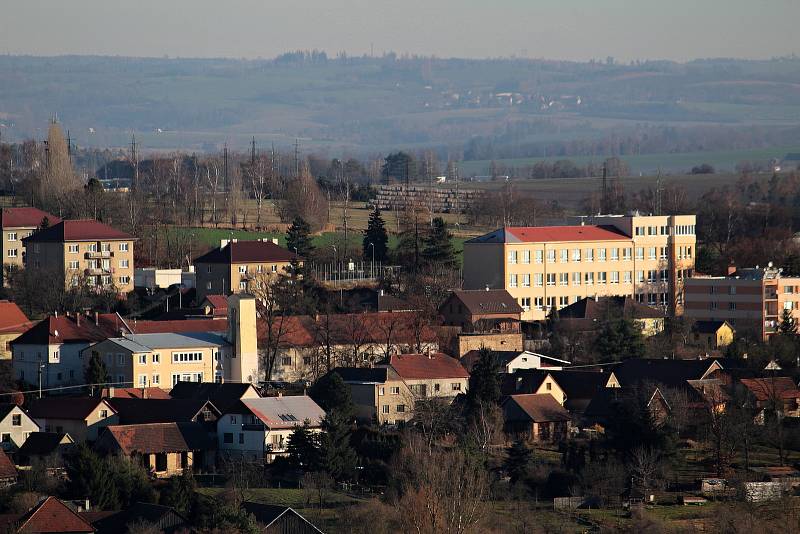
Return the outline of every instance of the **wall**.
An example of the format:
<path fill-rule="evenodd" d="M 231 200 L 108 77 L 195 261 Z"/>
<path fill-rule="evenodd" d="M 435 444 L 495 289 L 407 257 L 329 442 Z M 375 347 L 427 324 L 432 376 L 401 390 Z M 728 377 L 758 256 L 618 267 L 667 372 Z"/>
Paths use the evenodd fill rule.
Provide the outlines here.
<path fill-rule="evenodd" d="M 22 239 L 29 236 L 35 229 L 35 227 L 11 227 L 0 229 L 0 257 L 2 260 L 0 263 L 0 276 L 5 286 L 5 267 L 12 267 L 23 268 L 24 247 L 22 243 Z M 9 239 L 8 233 L 16 233 L 16 240 L 12 241 Z M 16 250 L 16 257 L 8 257 L 9 250 Z"/>
<path fill-rule="evenodd" d="M 458 359 L 471 350 L 478 350 L 484 347 L 496 351 L 523 351 L 523 333 L 499 333 L 497 334 L 462 334 L 458 336 L 457 341 L 456 354 Z"/>
<path fill-rule="evenodd" d="M 17 448 L 21 447 L 29 435 L 40 430 L 39 425 L 33 420 L 19 407 L 14 407 L 0 423 L 0 433 L 9 435 L 11 443 L 7 443 L 3 442 L 2 447 L 6 450 L 10 448 L 12 444 Z M 13 415 L 19 415 L 21 422 L 20 426 L 13 426 Z"/>
<path fill-rule="evenodd" d="M 88 346 L 88 343 L 66 343 L 58 345 L 15 345 L 13 349 L 12 364 L 15 378 L 22 379 L 29 384 L 38 387 L 38 372 L 39 364 L 43 363 L 45 367 L 42 372 L 42 388 L 79 384 L 83 382 L 83 362 L 80 356 L 81 351 Z"/>

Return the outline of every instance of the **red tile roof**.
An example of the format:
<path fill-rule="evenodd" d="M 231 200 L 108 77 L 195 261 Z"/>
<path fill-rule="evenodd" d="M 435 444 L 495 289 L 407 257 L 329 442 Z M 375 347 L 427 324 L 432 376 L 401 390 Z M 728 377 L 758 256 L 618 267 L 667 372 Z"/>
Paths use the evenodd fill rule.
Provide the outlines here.
<path fill-rule="evenodd" d="M 281 262 L 289 262 L 295 259 L 302 259 L 294 253 L 271 242 L 272 241 L 242 241 L 230 242 L 224 247 L 215 249 L 195 259 L 195 263 L 258 263 Z"/>
<path fill-rule="evenodd" d="M 95 532 L 94 527 L 87 522 L 60 500 L 54 497 L 49 497 L 35 506 L 20 518 L 18 532 L 25 533 L 88 533 Z"/>
<path fill-rule="evenodd" d="M 91 318 L 84 316 L 79 318 L 75 316 L 50 316 L 38 322 L 14 340 L 11 344 L 28 344 L 35 345 L 56 344 L 78 342 L 97 342 L 119 334 L 110 325 L 102 322 L 97 325 Z"/>
<path fill-rule="evenodd" d="M 226 296 L 218 294 L 208 294 L 205 298 L 209 303 L 212 306 L 216 308 L 221 308 L 228 309 L 228 301 Z"/>
<path fill-rule="evenodd" d="M 772 378 L 763 378 L 741 379 L 740 382 L 744 386 L 753 394 L 757 401 L 761 402 L 779 398 L 784 399 L 800 398 L 800 391 L 792 379 L 788 377 L 776 377 Z"/>
<path fill-rule="evenodd" d="M 569 412 L 562 407 L 551 394 L 547 393 L 543 394 L 531 394 L 511 395 L 503 402 L 504 416 L 507 422 L 512 421 L 553 422 L 556 421 L 569 421 L 571 418 Z"/>
<path fill-rule="evenodd" d="M 108 398 L 133 398 L 140 399 L 144 398 L 151 399 L 171 399 L 172 397 L 164 390 L 158 387 L 134 388 L 121 388 L 114 387 L 110 388 L 102 388 L 101 397 Z"/>
<path fill-rule="evenodd" d="M 388 363 L 402 379 L 428 379 L 451 378 L 468 378 L 469 374 L 458 360 L 442 353 L 434 353 L 430 354 L 403 354 L 390 356 Z"/>
<path fill-rule="evenodd" d="M 93 240 L 134 240 L 133 236 L 98 221 L 90 219 L 84 219 L 82 220 L 65 220 L 46 229 L 35 233 L 29 237 L 25 238 L 22 242 L 59 242 Z"/>
<path fill-rule="evenodd" d="M 98 441 L 98 448 L 108 450 L 119 449 L 127 455 L 134 453 L 184 452 L 209 448 L 211 443 L 206 431 L 199 423 L 176 423 L 158 423 L 108 426 Z"/>
<path fill-rule="evenodd" d="M 60 218 L 36 208 L 30 207 L 22 207 L 18 208 L 5 208 L 0 211 L 0 226 L 4 229 L 19 227 L 25 227 L 32 228 L 39 227 L 43 219 L 46 217 L 51 225 L 61 222 Z"/>
<path fill-rule="evenodd" d="M 0 300 L 0 333 L 10 333 L 23 332 L 29 329 L 33 324 L 28 319 L 16 303 L 5 300 Z"/>
<path fill-rule="evenodd" d="M 27 409 L 29 416 L 35 419 L 54 419 L 77 420 L 84 420 L 94 411 L 100 409 L 102 403 L 102 409 L 108 409 L 110 414 L 114 414 L 115 410 L 105 400 L 95 397 L 47 397 L 33 400 Z"/>
<path fill-rule="evenodd" d="M 15 466 L 4 451 L 0 448 L 0 479 L 5 479 L 13 477 L 17 477 L 17 472 Z"/>
<path fill-rule="evenodd" d="M 165 333 L 218 332 L 226 332 L 228 324 L 227 319 L 223 317 L 215 319 L 193 319 L 177 320 L 157 321 L 153 320 L 137 321 L 128 320 L 127 323 L 134 334 Z"/>
<path fill-rule="evenodd" d="M 511 227 L 505 228 L 508 232 L 522 242 L 540 242 L 583 241 L 622 240 L 630 239 L 630 237 L 619 231 L 611 227 L 599 226 L 553 226 L 551 227 Z"/>

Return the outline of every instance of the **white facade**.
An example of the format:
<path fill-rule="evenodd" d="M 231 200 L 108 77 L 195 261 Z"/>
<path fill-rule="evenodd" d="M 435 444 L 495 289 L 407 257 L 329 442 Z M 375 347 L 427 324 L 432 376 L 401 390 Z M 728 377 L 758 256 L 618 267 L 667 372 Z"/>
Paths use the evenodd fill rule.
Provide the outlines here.
<path fill-rule="evenodd" d="M 181 284 L 185 287 L 190 288 L 195 286 L 195 277 L 194 268 L 192 265 L 187 272 L 179 269 L 136 268 L 134 271 L 134 286 L 153 290 L 158 288 L 165 289 L 173 285 Z"/>
<path fill-rule="evenodd" d="M 505 364 L 505 373 L 513 373 L 517 370 L 522 369 L 535 369 L 558 370 L 562 370 L 564 366 L 570 365 L 570 362 L 558 359 L 544 355 L 527 351 L 523 351 Z"/>
<path fill-rule="evenodd" d="M 0 446 L 7 451 L 11 449 L 18 448 L 27 440 L 31 433 L 37 432 L 41 429 L 38 424 L 23 410 L 18 406 L 14 406 L 5 416 L 0 422 Z"/>
<path fill-rule="evenodd" d="M 35 386 L 39 386 L 39 371 L 41 365 L 41 385 L 43 389 L 83 383 L 83 363 L 81 351 L 90 345 L 87 341 L 80 343 L 72 343 L 41 345 L 12 345 L 12 365 L 15 378 Z"/>

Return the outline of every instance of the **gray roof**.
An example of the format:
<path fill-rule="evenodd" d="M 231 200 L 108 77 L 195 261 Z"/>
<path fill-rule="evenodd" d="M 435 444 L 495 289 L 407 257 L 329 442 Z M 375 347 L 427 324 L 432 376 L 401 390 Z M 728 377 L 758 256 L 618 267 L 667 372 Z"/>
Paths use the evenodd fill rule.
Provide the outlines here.
<path fill-rule="evenodd" d="M 319 426 L 321 421 L 325 416 L 325 411 L 309 397 L 304 395 L 297 396 L 268 397 L 253 399 L 242 399 L 241 403 L 265 424 L 269 429 L 284 428 L 289 428 L 302 425 L 308 419 L 312 427 Z"/>
<path fill-rule="evenodd" d="M 121 337 L 109 338 L 110 341 L 132 352 L 147 352 L 157 349 L 188 348 L 201 347 L 216 347 L 230 345 L 222 336 L 212 333 L 153 333 L 151 334 L 132 334 Z"/>

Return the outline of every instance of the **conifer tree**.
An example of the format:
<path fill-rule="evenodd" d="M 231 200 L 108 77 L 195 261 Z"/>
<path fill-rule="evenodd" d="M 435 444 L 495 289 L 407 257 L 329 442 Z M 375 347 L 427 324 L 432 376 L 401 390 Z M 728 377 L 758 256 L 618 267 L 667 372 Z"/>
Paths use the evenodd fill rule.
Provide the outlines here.
<path fill-rule="evenodd" d="M 456 255 L 452 242 L 452 236 L 448 230 L 445 222 L 442 218 L 438 217 L 433 219 L 433 223 L 430 231 L 424 241 L 424 247 L 422 251 L 422 259 L 429 265 L 433 265 L 444 268 L 454 268 L 457 262 Z"/>
<path fill-rule="evenodd" d="M 785 335 L 790 336 L 797 335 L 797 322 L 791 314 L 791 311 L 785 308 L 782 313 L 781 319 L 778 327 L 778 331 L 781 335 Z"/>
<path fill-rule="evenodd" d="M 291 226 L 287 229 L 286 239 L 287 247 L 290 251 L 295 252 L 303 258 L 308 258 L 314 251 L 314 247 L 310 238 L 311 230 L 310 226 L 302 217 L 298 216 L 293 219 Z"/>
<path fill-rule="evenodd" d="M 338 410 L 334 410 L 328 412 L 322 424 L 323 432 L 320 437 L 320 467 L 334 479 L 338 481 L 351 479 L 355 471 L 358 459 L 355 451 L 350 444 L 350 426 L 346 417 Z"/>
<path fill-rule="evenodd" d="M 373 260 L 373 252 L 375 262 L 386 262 L 388 254 L 388 236 L 380 210 L 376 207 L 370 215 L 367 228 L 364 232 L 362 247 L 364 260 Z"/>
<path fill-rule="evenodd" d="M 99 353 L 93 351 L 85 371 L 84 377 L 86 384 L 102 384 L 108 382 L 108 374 L 107 369 Z"/>
<path fill-rule="evenodd" d="M 507 450 L 507 456 L 504 465 L 505 470 L 509 477 L 512 484 L 525 479 L 528 475 L 533 457 L 531 449 L 521 440 L 516 440 Z"/>

